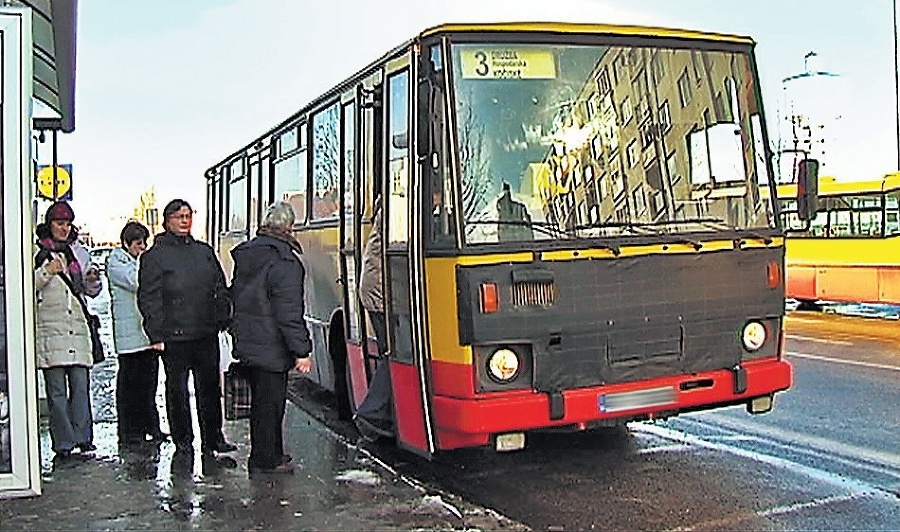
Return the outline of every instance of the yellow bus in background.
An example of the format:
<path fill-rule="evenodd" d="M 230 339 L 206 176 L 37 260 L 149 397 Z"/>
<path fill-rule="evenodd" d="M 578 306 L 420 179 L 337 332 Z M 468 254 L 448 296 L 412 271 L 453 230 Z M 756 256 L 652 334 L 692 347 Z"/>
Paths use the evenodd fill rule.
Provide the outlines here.
<path fill-rule="evenodd" d="M 860 181 L 839 181 L 833 177 L 821 176 L 818 183 L 818 212 L 806 231 L 791 231 L 786 245 L 787 284 L 786 295 L 799 301 L 802 308 L 817 308 L 817 301 L 900 304 L 900 173 L 891 173 L 878 180 Z M 798 228 L 801 224 L 797 217 L 796 185 L 780 185 L 778 189 L 781 216 L 786 229 Z"/>

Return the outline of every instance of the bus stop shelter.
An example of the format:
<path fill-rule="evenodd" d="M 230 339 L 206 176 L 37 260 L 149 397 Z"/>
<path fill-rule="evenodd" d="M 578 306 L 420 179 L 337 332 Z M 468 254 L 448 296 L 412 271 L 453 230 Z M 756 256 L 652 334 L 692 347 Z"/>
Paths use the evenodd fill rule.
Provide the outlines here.
<path fill-rule="evenodd" d="M 24 0 L 20 3 L 32 9 L 33 64 L 33 88 L 34 98 L 40 101 L 60 116 L 54 117 L 37 117 L 33 119 L 35 130 L 51 130 L 69 133 L 75 129 L 75 92 L 76 46 L 77 0 Z"/>
<path fill-rule="evenodd" d="M 68 133 L 74 130 L 77 0 L 7 0 L 0 4 L 0 55 L 0 137 L 3 151 L 0 160 L 0 292 L 0 498 L 41 494 L 37 385 L 34 340 L 34 297 L 32 273 L 33 208 L 35 195 L 35 157 L 34 141 L 43 141 L 48 131 L 53 139 L 54 166 L 58 133 Z M 35 106 L 43 109 L 37 117 L 33 112 Z"/>

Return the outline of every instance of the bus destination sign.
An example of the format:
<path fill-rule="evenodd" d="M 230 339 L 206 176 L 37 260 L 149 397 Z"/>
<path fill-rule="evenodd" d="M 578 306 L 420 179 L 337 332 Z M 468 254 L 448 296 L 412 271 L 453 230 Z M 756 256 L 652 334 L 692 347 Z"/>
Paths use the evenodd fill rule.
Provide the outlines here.
<path fill-rule="evenodd" d="M 463 78 L 470 79 L 554 79 L 556 75 L 555 63 L 553 54 L 545 50 L 505 48 L 493 48 L 487 49 L 470 48 L 462 50 L 461 57 Z"/>

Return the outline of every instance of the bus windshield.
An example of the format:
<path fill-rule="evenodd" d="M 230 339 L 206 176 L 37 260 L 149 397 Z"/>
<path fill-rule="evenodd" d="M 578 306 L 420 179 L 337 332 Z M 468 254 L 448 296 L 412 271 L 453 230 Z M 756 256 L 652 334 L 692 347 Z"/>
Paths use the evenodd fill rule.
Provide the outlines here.
<path fill-rule="evenodd" d="M 647 47 L 528 44 L 482 44 L 458 43 L 451 45 L 462 216 L 467 245 L 510 241 L 676 234 L 776 227 L 770 200 L 775 194 L 760 194 L 760 187 L 768 188 L 769 163 L 765 159 L 763 128 L 756 80 L 749 51 L 718 51 Z"/>

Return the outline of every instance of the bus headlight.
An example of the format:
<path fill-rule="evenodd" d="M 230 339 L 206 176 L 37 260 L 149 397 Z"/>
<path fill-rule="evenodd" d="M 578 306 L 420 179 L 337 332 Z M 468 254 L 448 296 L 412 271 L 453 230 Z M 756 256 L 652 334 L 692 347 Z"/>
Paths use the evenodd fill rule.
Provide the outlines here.
<path fill-rule="evenodd" d="M 767 332 L 765 326 L 761 323 L 757 321 L 751 321 L 744 326 L 742 337 L 743 345 L 746 350 L 751 352 L 760 349 L 764 344 L 767 338 Z"/>
<path fill-rule="evenodd" d="M 513 380 L 519 374 L 520 362 L 518 356 L 515 352 L 507 348 L 500 348 L 489 357 L 487 366 L 489 376 L 496 381 L 503 383 Z"/>

